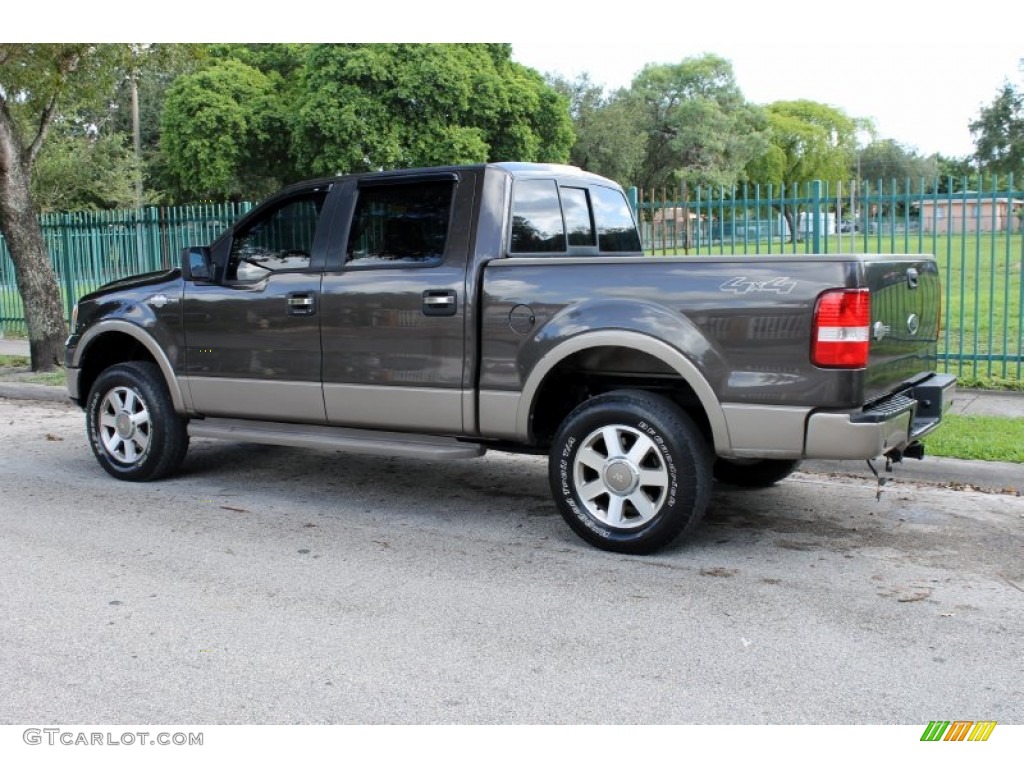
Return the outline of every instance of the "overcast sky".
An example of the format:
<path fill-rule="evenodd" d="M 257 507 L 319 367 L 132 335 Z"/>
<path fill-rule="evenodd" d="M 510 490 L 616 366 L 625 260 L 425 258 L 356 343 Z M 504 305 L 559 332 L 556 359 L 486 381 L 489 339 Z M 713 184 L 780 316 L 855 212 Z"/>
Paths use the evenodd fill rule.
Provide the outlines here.
<path fill-rule="evenodd" d="M 580 39 L 564 35 L 560 41 L 519 29 L 511 39 L 515 60 L 544 72 L 558 72 L 570 78 L 586 71 L 594 82 L 613 88 L 625 86 L 646 63 L 673 63 L 708 52 L 731 60 L 738 84 L 747 99 L 761 105 L 777 100 L 808 99 L 837 106 L 851 116 L 873 118 L 880 138 L 892 138 L 925 154 L 966 155 L 974 151 L 968 124 L 991 102 L 1006 79 L 1019 86 L 1024 82 L 1018 63 L 1024 56 L 1024 0 L 998 0 L 952 6 L 930 2 L 859 0 L 850 3 L 795 0 L 759 4 L 667 2 L 660 9 L 658 3 L 633 3 L 605 25 L 592 19 Z"/>

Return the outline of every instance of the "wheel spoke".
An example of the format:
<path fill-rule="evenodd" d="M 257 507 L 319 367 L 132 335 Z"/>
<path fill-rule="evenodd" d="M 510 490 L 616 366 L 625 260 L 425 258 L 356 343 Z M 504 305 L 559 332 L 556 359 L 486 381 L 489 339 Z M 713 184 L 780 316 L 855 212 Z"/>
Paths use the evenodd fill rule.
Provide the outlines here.
<path fill-rule="evenodd" d="M 606 522 L 610 525 L 619 526 L 623 523 L 623 514 L 624 498 L 614 494 L 609 494 L 609 499 Z"/>
<path fill-rule="evenodd" d="M 576 461 L 599 473 L 602 471 L 606 462 L 606 458 L 595 451 L 590 447 L 583 447 L 578 451 Z"/>
<path fill-rule="evenodd" d="M 645 436 L 639 436 L 627 455 L 628 460 L 638 467 L 642 464 L 644 459 L 651 450 L 655 448 L 654 444 L 650 439 Z"/>
<path fill-rule="evenodd" d="M 658 506 L 650 500 L 644 492 L 638 488 L 638 489 L 628 496 L 628 499 L 640 515 L 644 521 L 650 520 L 656 514 Z"/>
<path fill-rule="evenodd" d="M 668 479 L 667 472 L 663 469 L 641 469 L 639 473 L 639 487 L 656 487 L 660 489 L 667 487 L 668 483 Z"/>
<path fill-rule="evenodd" d="M 612 426 L 602 428 L 601 432 L 606 448 L 608 458 L 623 456 L 624 452 L 621 442 L 619 428 Z"/>
<path fill-rule="evenodd" d="M 579 488 L 579 495 L 582 500 L 587 501 L 591 501 L 600 495 L 608 493 L 608 489 L 602 479 L 598 479 L 583 485 Z"/>
<path fill-rule="evenodd" d="M 111 430 L 116 430 L 116 415 L 111 412 L 105 412 L 100 415 L 99 423 L 101 427 Z"/>
<path fill-rule="evenodd" d="M 137 409 L 138 399 L 133 391 L 126 389 L 124 393 L 123 409 L 130 413 L 135 413 Z"/>
<path fill-rule="evenodd" d="M 131 415 L 131 421 L 137 428 L 141 426 L 149 424 L 149 411 L 143 408 L 144 409 Z"/>

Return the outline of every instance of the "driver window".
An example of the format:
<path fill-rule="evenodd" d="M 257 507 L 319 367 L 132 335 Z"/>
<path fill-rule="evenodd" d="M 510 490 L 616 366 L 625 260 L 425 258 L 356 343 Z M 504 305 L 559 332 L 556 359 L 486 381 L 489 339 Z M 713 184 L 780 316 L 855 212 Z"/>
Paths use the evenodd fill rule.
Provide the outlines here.
<path fill-rule="evenodd" d="M 326 190 L 318 190 L 309 194 L 289 199 L 281 205 L 267 212 L 234 237 L 226 276 L 228 280 L 239 281 L 259 280 L 276 271 L 309 269 L 311 259 L 312 245 L 319 217 L 326 195 Z"/>

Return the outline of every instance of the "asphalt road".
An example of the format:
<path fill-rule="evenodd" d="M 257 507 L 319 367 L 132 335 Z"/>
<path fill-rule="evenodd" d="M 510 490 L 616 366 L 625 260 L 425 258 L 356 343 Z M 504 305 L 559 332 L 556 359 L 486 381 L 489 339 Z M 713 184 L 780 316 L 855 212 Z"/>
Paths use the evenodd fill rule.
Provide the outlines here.
<path fill-rule="evenodd" d="M 637 558 L 599 552 L 576 539 L 549 501 L 543 459 L 496 455 L 451 465 L 196 440 L 181 476 L 155 484 L 119 483 L 102 472 L 87 448 L 81 412 L 66 404 L 0 401 L 0 723 L 720 723 L 924 724 L 938 718 L 1024 723 L 1024 498 L 894 481 L 876 502 L 874 484 L 854 478 L 802 473 L 765 492 L 717 489 L 706 521 L 689 540 L 658 556 Z"/>

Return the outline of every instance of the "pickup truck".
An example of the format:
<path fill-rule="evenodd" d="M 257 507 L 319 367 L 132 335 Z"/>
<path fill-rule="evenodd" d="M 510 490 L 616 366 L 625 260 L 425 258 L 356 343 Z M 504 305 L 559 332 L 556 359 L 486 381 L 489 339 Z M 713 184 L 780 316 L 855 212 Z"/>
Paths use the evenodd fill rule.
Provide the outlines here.
<path fill-rule="evenodd" d="M 89 443 L 103 470 L 125 481 L 155 480 L 177 470 L 193 437 L 447 460 L 479 456 L 487 449 L 546 454 L 552 498 L 570 527 L 585 540 L 602 549 L 637 554 L 656 552 L 694 528 L 709 504 L 714 481 L 757 487 L 770 485 L 789 475 L 802 459 L 922 458 L 921 438 L 937 427 L 956 389 L 955 377 L 931 371 L 939 329 L 940 279 L 931 256 L 825 255 L 658 257 L 643 255 L 634 212 L 618 184 L 573 167 L 541 164 L 493 163 L 337 176 L 294 185 L 265 200 L 209 246 L 184 249 L 180 267 L 111 283 L 78 301 L 66 350 L 69 394 L 85 410 Z"/>

